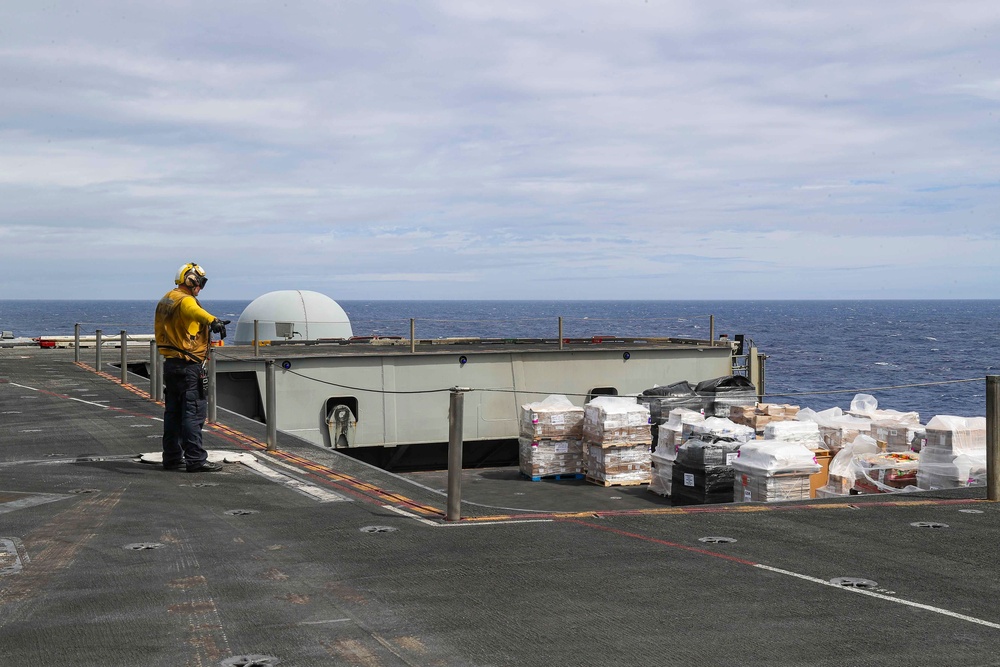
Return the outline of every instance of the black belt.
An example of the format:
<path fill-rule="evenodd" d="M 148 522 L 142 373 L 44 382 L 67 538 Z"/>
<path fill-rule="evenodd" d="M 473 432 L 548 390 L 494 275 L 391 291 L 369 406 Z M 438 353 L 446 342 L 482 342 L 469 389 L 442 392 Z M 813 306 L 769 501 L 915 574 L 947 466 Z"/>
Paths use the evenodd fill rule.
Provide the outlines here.
<path fill-rule="evenodd" d="M 166 349 L 178 352 L 188 357 L 187 360 L 176 358 L 168 358 L 164 361 L 168 361 L 171 359 L 176 359 L 179 361 L 186 361 L 189 363 L 194 363 L 201 364 L 205 362 L 188 351 L 169 345 L 157 344 L 158 349 Z"/>

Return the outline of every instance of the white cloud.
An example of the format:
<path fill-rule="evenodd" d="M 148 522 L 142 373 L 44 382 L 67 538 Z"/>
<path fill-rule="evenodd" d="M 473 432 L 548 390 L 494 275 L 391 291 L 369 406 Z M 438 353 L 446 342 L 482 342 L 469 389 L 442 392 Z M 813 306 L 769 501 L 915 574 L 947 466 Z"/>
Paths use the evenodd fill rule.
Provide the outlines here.
<path fill-rule="evenodd" d="M 219 289 L 249 299 L 270 286 L 313 288 L 348 285 L 337 297 L 525 297 L 536 284 L 559 298 L 605 297 L 634 288 L 636 276 L 667 277 L 692 295 L 726 296 L 739 271 L 755 277 L 740 286 L 775 296 L 844 296 L 835 276 L 865 274 L 870 296 L 929 296 L 946 290 L 992 297 L 991 266 L 984 249 L 995 249 L 1000 194 L 998 80 L 1000 11 L 983 2 L 849 2 L 820 6 L 792 2 L 590 1 L 389 4 L 353 3 L 177 2 L 156 4 L 58 1 L 8 12 L 0 58 L 0 258 L 14 270 L 27 260 L 41 280 L 23 285 L 0 284 L 0 298 L 91 293 L 85 266 L 97 255 L 134 273 L 120 284 L 121 298 L 139 298 L 163 284 L 153 265 L 172 271 L 197 246 Z"/>

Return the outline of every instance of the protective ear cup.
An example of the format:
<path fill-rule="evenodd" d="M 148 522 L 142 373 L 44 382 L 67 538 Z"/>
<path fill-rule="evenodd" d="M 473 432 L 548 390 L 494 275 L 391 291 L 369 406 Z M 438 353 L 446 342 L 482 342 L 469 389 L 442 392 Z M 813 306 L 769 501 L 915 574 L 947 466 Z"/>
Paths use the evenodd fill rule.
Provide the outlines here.
<path fill-rule="evenodd" d="M 179 280 L 178 284 L 182 283 L 190 288 L 199 287 L 204 287 L 207 280 L 204 270 L 197 264 L 192 262 L 182 267 L 181 271 L 182 279 Z"/>

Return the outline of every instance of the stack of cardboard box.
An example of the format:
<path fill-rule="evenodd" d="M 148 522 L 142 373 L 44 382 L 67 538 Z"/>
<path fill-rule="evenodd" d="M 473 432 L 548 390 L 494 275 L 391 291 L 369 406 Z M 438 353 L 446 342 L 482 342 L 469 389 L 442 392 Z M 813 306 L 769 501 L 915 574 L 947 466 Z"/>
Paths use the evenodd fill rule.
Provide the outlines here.
<path fill-rule="evenodd" d="M 773 421 L 779 421 L 794 420 L 799 411 L 799 406 L 784 404 L 776 404 L 760 403 L 756 405 L 735 405 L 730 407 L 729 419 L 735 423 L 753 427 L 756 433 L 761 434 L 766 426 Z"/>
<path fill-rule="evenodd" d="M 651 433 L 649 427 L 649 409 L 637 403 L 635 398 L 602 396 L 595 399 L 586 405 L 584 411 L 583 434 L 586 474 L 589 481 L 606 486 L 643 484 L 650 483 L 651 455 Z"/>
<path fill-rule="evenodd" d="M 952 416 L 935 416 L 926 426 L 925 442 L 920 452 L 920 461 L 917 474 L 918 488 L 932 490 L 986 484 L 986 460 L 987 456 L 986 419 L 982 417 L 967 418 Z"/>
<path fill-rule="evenodd" d="M 556 395 L 548 397 L 542 401 L 521 406 L 520 417 L 519 458 L 520 472 L 534 480 L 557 475 L 583 475 L 585 465 L 582 438 L 582 428 L 584 416 L 584 408 L 573 405 L 566 396 Z"/>
<path fill-rule="evenodd" d="M 734 486 L 734 500 L 739 503 L 752 501 L 771 502 L 809 499 L 811 495 L 810 477 L 820 471 L 821 467 L 818 463 L 812 450 L 798 442 L 759 440 L 742 445 L 734 464 L 735 479 Z"/>

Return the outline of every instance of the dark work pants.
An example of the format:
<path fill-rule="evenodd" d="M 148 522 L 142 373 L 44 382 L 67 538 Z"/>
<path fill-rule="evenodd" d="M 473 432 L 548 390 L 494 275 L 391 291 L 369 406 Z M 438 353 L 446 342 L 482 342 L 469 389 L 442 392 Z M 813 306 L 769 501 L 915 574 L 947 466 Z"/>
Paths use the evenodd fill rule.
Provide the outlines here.
<path fill-rule="evenodd" d="M 207 399 L 201 395 L 200 364 L 187 360 L 168 358 L 164 363 L 165 408 L 164 413 L 164 427 L 162 443 L 164 466 L 171 466 L 186 463 L 187 467 L 196 467 L 203 464 L 207 459 L 207 453 L 202 445 L 202 429 L 207 415 Z"/>

